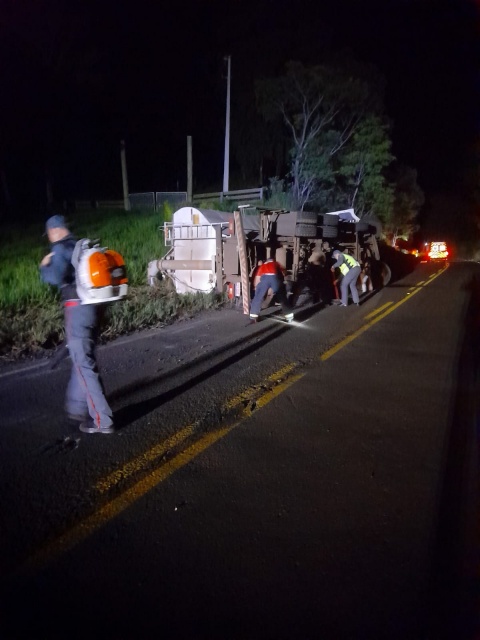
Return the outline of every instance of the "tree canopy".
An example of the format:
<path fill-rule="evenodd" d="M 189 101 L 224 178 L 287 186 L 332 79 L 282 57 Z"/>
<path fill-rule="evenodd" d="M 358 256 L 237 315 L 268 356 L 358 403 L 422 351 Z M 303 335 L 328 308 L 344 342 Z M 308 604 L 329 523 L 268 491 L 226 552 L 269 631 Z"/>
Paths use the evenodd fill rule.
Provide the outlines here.
<path fill-rule="evenodd" d="M 380 171 L 393 159 L 389 155 L 389 141 L 385 140 L 387 127 L 379 120 L 382 109 L 382 83 L 374 69 L 349 61 L 342 61 L 308 67 L 299 62 L 288 62 L 283 76 L 256 81 L 256 93 L 258 109 L 267 122 L 283 123 L 291 142 L 289 174 L 293 201 L 296 207 L 300 209 L 308 202 L 325 202 L 333 197 L 345 198 L 345 187 L 354 186 L 352 198 L 362 197 L 366 206 L 365 194 L 376 190 L 371 179 L 369 187 L 362 183 L 375 171 Z M 376 130 L 376 158 L 365 150 L 365 137 L 374 135 Z M 342 189 L 336 189 L 338 178 L 343 178 Z M 336 159 L 340 155 L 348 166 L 341 170 L 342 160 Z"/>

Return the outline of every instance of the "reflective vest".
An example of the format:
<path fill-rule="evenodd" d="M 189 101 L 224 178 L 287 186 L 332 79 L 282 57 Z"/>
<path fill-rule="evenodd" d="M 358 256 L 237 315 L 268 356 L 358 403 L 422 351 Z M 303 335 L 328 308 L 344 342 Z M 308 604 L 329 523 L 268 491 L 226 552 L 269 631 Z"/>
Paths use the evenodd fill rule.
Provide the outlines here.
<path fill-rule="evenodd" d="M 349 270 L 354 268 L 355 267 L 360 266 L 358 262 L 351 256 L 347 254 L 342 254 L 344 259 L 344 262 L 340 265 L 339 269 L 343 276 L 345 276 L 349 271 Z"/>

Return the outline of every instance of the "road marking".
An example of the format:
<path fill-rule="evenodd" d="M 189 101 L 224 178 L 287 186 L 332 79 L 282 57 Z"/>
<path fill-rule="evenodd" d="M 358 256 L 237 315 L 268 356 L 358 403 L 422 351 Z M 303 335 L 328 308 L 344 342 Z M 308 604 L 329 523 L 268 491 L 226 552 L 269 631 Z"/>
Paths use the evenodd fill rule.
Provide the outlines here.
<path fill-rule="evenodd" d="M 417 285 L 410 293 L 398 302 L 389 307 L 384 311 L 362 327 L 330 349 L 323 353 L 320 357 L 320 361 L 325 361 L 327 360 L 344 347 L 360 336 L 378 322 L 383 319 L 407 301 L 409 300 L 416 294 L 422 290 L 422 286 Z M 448 267 L 448 264 L 444 269 L 440 270 L 427 284 L 430 284 L 434 279 L 442 274 Z"/>
<path fill-rule="evenodd" d="M 247 389 L 247 390 L 229 399 L 222 407 L 223 412 L 228 412 L 236 408 L 241 404 L 247 403 L 254 399 L 254 394 L 252 394 L 252 389 Z M 268 377 L 266 381 L 276 384 L 294 370 L 299 365 L 296 363 L 291 363 L 286 365 Z"/>
<path fill-rule="evenodd" d="M 20 568 L 19 573 L 33 569 L 38 569 L 60 555 L 67 552 L 112 520 L 159 484 L 190 462 L 203 452 L 222 438 L 252 415 L 252 410 L 245 407 L 240 417 L 232 424 L 204 435 L 195 442 L 155 469 L 147 476 L 139 481 L 116 497 L 100 507 L 94 512 L 30 556 Z M 302 378 L 306 374 L 302 373 L 292 376 L 266 392 L 256 400 L 256 408 L 262 408 Z M 292 366 L 288 365 L 279 371 L 284 371 Z M 148 457 L 148 453 L 136 459 Z M 155 446 L 150 451 L 156 450 Z"/>
<path fill-rule="evenodd" d="M 20 572 L 39 568 L 45 565 L 55 557 L 67 552 L 105 525 L 174 473 L 193 460 L 204 451 L 221 439 L 251 416 L 256 409 L 261 409 L 306 375 L 305 373 L 293 375 L 284 380 L 298 365 L 292 362 L 270 376 L 269 381 L 278 383 L 255 400 L 255 409 L 248 405 L 244 407 L 239 417 L 231 424 L 202 436 L 198 440 L 176 454 L 170 460 L 162 461 L 162 455 L 168 448 L 168 444 L 179 444 L 187 439 L 193 432 L 193 425 L 186 427 L 170 438 L 147 451 L 97 483 L 94 487 L 102 493 L 106 492 L 120 480 L 136 472 L 147 464 L 160 457 L 160 464 L 153 471 L 117 496 L 100 507 L 89 516 L 79 522 L 31 555 L 20 568 Z M 395 304 L 388 303 L 375 314 L 376 317 L 351 335 L 321 355 L 320 360 L 325 361 L 408 300 L 412 297 L 404 298 Z M 231 399 L 226 406 L 234 407 L 246 399 L 245 393 Z M 448 263 L 444 269 L 440 270 L 428 284 L 441 274 L 448 268 Z M 417 285 L 412 295 L 421 291 L 421 287 Z"/>
<path fill-rule="evenodd" d="M 393 301 L 390 301 L 381 306 L 370 313 L 368 315 L 363 318 L 366 320 L 368 320 L 376 315 L 382 311 L 386 308 L 393 304 Z"/>
<path fill-rule="evenodd" d="M 153 461 L 164 456 L 167 452 L 180 444 L 194 433 L 195 426 L 191 425 L 182 429 L 169 438 L 153 447 L 114 471 L 107 476 L 101 479 L 94 485 L 94 489 L 101 494 L 106 493 L 119 482 L 128 478 L 134 474 L 140 471 Z"/>

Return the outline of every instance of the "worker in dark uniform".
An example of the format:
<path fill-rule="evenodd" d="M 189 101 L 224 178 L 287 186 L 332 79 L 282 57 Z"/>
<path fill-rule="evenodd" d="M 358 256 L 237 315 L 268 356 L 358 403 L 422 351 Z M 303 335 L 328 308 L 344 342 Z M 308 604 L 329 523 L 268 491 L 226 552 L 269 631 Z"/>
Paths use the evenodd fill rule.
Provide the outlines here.
<path fill-rule="evenodd" d="M 331 271 L 335 272 L 336 267 L 340 270 L 342 277 L 340 284 L 341 297 L 340 306 L 346 307 L 348 304 L 348 288 L 350 288 L 354 304 L 359 305 L 359 297 L 356 285 L 359 276 L 361 272 L 360 264 L 351 256 L 338 250 L 334 250 L 333 257 L 336 261 L 331 267 Z"/>
<path fill-rule="evenodd" d="M 260 314 L 262 302 L 270 288 L 276 296 L 286 320 L 291 320 L 293 317 L 287 298 L 286 290 L 284 282 L 284 271 L 281 265 L 273 259 L 271 257 L 262 264 L 258 266 L 254 273 L 254 277 L 259 279 L 255 289 L 255 294 L 251 304 L 250 315 L 251 322 L 256 322 Z"/>
<path fill-rule="evenodd" d="M 64 311 L 65 327 L 65 337 L 72 362 L 72 371 L 66 394 L 65 407 L 69 419 L 79 422 L 79 430 L 85 433 L 114 433 L 112 411 L 106 399 L 96 364 L 95 349 L 99 320 L 99 305 L 90 304 L 82 305 L 75 286 L 75 270 L 71 262 L 76 241 L 67 227 L 64 217 L 60 215 L 54 215 L 46 221 L 46 233 L 51 244 L 51 252 L 44 257 L 40 264 L 40 274 L 43 281 L 59 288 Z"/>

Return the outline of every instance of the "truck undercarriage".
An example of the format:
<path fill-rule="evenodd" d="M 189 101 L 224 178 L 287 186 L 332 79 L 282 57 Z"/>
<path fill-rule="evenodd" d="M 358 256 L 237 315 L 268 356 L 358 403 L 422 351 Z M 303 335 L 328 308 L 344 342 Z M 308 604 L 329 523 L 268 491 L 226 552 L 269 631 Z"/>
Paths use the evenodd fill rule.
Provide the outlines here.
<path fill-rule="evenodd" d="M 164 257 L 149 263 L 148 274 L 151 285 L 162 274 L 173 278 L 178 292 L 199 291 L 227 292 L 230 298 L 243 298 L 245 314 L 253 288 L 252 275 L 259 262 L 272 257 L 284 267 L 287 286 L 295 301 L 306 289 L 314 299 L 325 299 L 331 291 L 332 283 L 330 268 L 332 251 L 336 249 L 349 253 L 360 263 L 362 270 L 360 286 L 372 290 L 386 285 L 390 278 L 389 268 L 380 259 L 377 237 L 380 233 L 378 220 L 358 220 L 352 209 L 323 214 L 243 207 L 233 214 L 185 207 L 174 214 L 173 221 L 164 223 L 165 244 L 169 249 Z"/>

